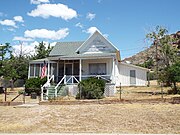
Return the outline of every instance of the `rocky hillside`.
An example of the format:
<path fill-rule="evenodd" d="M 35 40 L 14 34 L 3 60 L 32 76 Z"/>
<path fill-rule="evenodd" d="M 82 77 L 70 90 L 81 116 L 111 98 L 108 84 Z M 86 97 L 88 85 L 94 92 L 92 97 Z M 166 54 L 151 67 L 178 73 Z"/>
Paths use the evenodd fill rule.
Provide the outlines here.
<path fill-rule="evenodd" d="M 155 61 L 156 55 L 156 49 L 155 45 L 152 45 L 151 47 L 140 52 L 130 57 L 126 58 L 123 60 L 121 61 L 129 63 L 136 65 L 139 65 L 144 63 L 148 60 L 152 59 L 152 61 Z M 178 55 L 179 53 L 180 55 L 180 32 L 179 30 L 176 34 L 172 34 L 173 37 L 179 38 L 178 42 L 173 44 L 173 46 L 179 49 Z"/>

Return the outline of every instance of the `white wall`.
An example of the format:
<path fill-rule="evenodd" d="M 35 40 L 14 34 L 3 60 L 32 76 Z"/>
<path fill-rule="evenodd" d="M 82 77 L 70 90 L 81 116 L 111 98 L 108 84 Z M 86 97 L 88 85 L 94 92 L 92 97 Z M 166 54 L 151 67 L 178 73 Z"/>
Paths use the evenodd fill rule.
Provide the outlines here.
<path fill-rule="evenodd" d="M 122 87 L 123 86 L 130 86 L 130 70 L 135 70 L 136 72 L 136 86 L 146 86 L 147 84 L 147 71 L 143 69 L 136 67 L 132 66 L 119 63 L 118 66 L 118 71 L 116 68 L 116 86 L 119 86 L 121 82 Z"/>
<path fill-rule="evenodd" d="M 92 63 L 106 63 L 106 71 L 108 75 L 111 75 L 112 69 L 112 58 L 108 58 L 104 59 L 94 59 L 86 60 L 82 60 L 82 75 L 89 75 L 89 64 Z"/>

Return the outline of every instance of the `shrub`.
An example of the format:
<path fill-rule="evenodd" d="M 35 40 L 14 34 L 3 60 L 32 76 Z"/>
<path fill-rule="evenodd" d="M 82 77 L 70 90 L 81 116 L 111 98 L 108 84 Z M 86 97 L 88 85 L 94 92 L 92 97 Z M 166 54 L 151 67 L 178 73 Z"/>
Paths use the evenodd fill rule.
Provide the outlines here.
<path fill-rule="evenodd" d="M 38 77 L 39 78 L 30 78 L 26 81 L 25 86 L 25 92 L 29 94 L 28 95 L 33 92 L 37 93 L 39 95 L 41 91 L 41 85 L 45 84 L 47 80 L 47 78 L 44 78 L 42 79 Z"/>
<path fill-rule="evenodd" d="M 83 80 L 81 81 L 78 86 L 79 88 L 79 92 L 76 96 L 76 99 L 98 99 L 103 98 L 104 91 L 105 85 L 105 81 L 100 79 L 94 78 L 89 78 L 85 80 Z M 80 96 L 81 94 L 81 98 Z"/>

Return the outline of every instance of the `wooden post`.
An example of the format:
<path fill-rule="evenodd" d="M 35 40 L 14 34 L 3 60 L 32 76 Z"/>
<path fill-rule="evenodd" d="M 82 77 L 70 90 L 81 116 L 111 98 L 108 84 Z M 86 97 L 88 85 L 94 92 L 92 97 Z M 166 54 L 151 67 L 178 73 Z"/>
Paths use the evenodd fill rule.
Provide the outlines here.
<path fill-rule="evenodd" d="M 81 100 L 81 85 L 80 83 L 79 90 L 80 98 Z"/>
<path fill-rule="evenodd" d="M 23 98 L 23 104 L 25 104 L 25 93 L 26 95 L 25 90 L 25 85 L 24 85 Z"/>
<path fill-rule="evenodd" d="M 120 82 L 119 93 L 120 95 L 119 96 L 120 101 L 122 99 L 121 94 L 122 94 L 121 91 L 121 84 Z"/>
<path fill-rule="evenodd" d="M 7 100 L 7 88 L 5 88 L 5 103 Z"/>
<path fill-rule="evenodd" d="M 161 82 L 161 99 L 163 99 L 163 82 Z"/>

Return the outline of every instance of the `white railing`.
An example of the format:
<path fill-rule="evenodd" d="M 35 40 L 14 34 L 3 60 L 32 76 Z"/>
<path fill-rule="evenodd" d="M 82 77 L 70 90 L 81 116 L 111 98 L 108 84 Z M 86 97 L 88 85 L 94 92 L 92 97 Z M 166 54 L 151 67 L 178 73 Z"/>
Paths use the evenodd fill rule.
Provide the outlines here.
<path fill-rule="evenodd" d="M 99 79 L 100 78 L 107 81 L 111 81 L 110 77 L 111 79 L 111 75 L 82 75 L 82 78 L 97 77 Z"/>
<path fill-rule="evenodd" d="M 70 76 L 64 75 L 63 77 L 55 87 L 55 97 L 57 97 L 57 89 L 63 81 L 64 79 L 64 84 L 70 83 L 72 84 L 74 83 L 73 79 L 74 80 L 78 83 L 79 83 L 79 80 L 74 76 Z M 67 80 L 67 78 L 68 78 L 68 79 Z M 70 82 L 70 81 L 71 81 L 72 82 Z"/>
<path fill-rule="evenodd" d="M 43 101 L 43 95 L 45 95 L 43 94 L 48 95 L 48 91 L 47 89 L 46 93 L 43 92 L 44 88 L 48 88 L 50 85 L 51 80 L 54 82 L 54 76 L 53 74 L 50 78 L 50 79 L 48 79 L 46 83 L 42 86 L 41 87 L 41 101 Z M 46 99 L 48 99 L 48 97 L 46 95 Z"/>
<path fill-rule="evenodd" d="M 69 83 L 72 83 L 73 85 L 74 81 L 75 80 L 78 84 L 79 82 L 79 81 L 76 77 L 72 75 L 73 76 L 67 76 L 68 78 L 66 82 L 66 84 Z M 71 81 L 72 82 L 70 82 L 70 81 Z"/>

